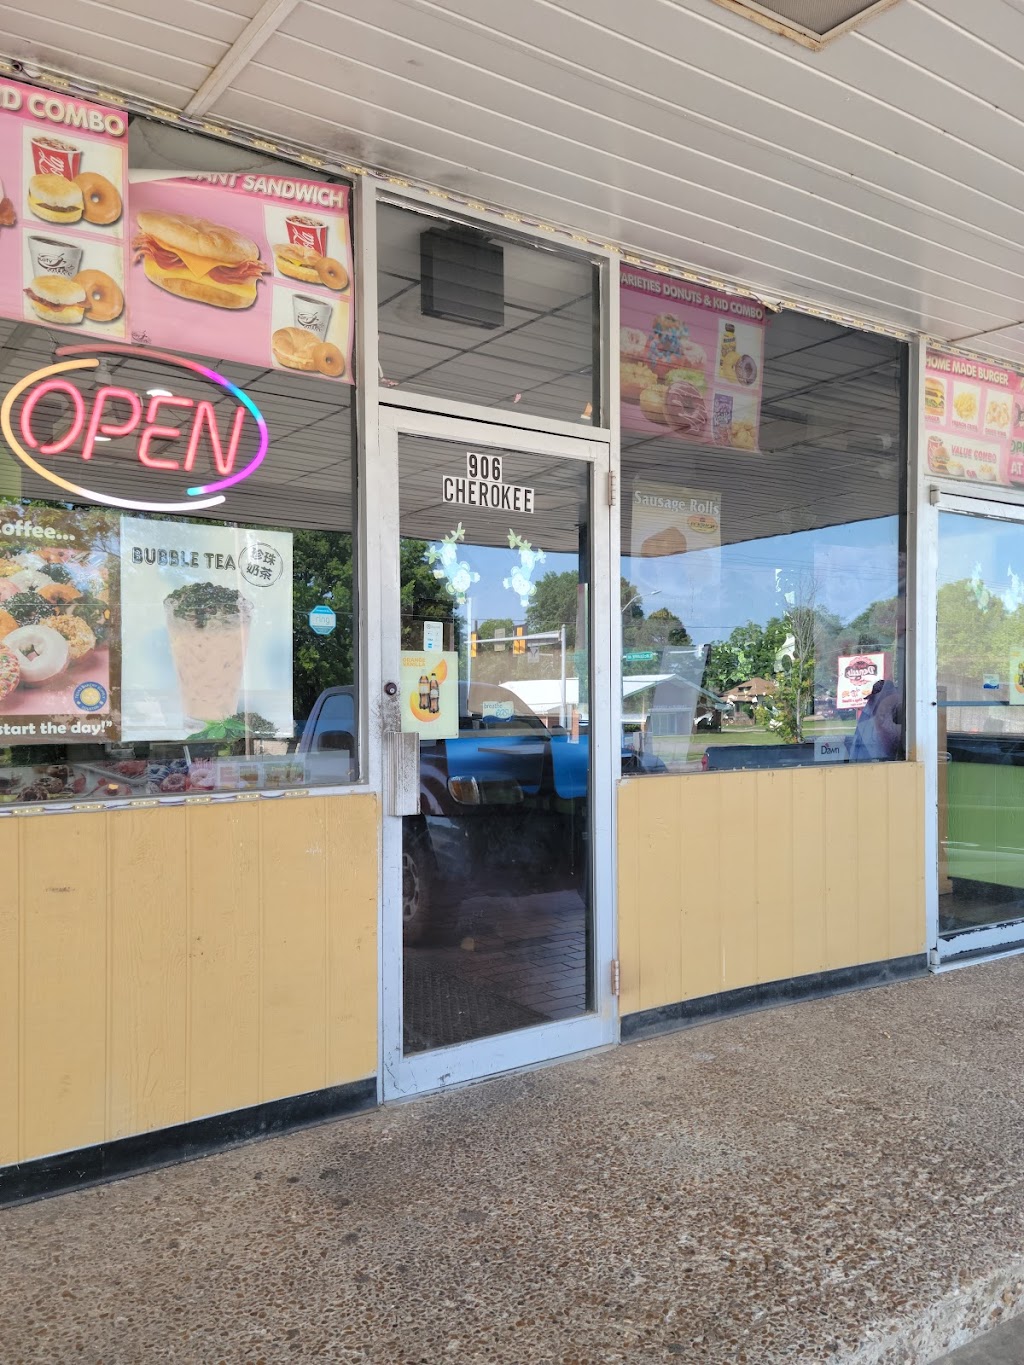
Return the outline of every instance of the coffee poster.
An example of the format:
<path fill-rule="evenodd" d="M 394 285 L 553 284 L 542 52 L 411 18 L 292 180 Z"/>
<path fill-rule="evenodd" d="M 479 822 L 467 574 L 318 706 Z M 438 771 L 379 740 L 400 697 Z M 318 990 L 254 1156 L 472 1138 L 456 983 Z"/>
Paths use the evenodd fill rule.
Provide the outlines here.
<path fill-rule="evenodd" d="M 304 373 L 317 378 L 352 383 L 353 276 L 348 187 L 261 173 L 200 174 L 173 178 L 158 172 L 131 171 L 131 235 L 130 326 L 132 343 L 159 348 L 197 349 L 216 360 L 238 361 L 257 367 Z"/>
<path fill-rule="evenodd" d="M 119 565 L 117 516 L 99 509 L 81 508 L 71 511 L 30 503 L 0 503 L 0 746 L 97 743 L 117 739 L 117 606 Z"/>
<path fill-rule="evenodd" d="M 8 317 L 114 340 L 127 338 L 126 278 L 127 117 L 120 111 L 9 81 L 0 81 L 0 311 Z"/>
<path fill-rule="evenodd" d="M 293 736 L 292 535 L 277 531 L 239 529 L 215 524 L 168 523 L 127 517 L 121 519 L 122 730 L 125 740 L 186 740 L 212 742 L 249 734 L 267 738 Z"/>
<path fill-rule="evenodd" d="M 620 277 L 620 418 L 622 430 L 676 437 L 687 442 L 750 451 L 758 450 L 766 311 L 756 300 L 734 296 L 659 273 L 623 267 Z"/>

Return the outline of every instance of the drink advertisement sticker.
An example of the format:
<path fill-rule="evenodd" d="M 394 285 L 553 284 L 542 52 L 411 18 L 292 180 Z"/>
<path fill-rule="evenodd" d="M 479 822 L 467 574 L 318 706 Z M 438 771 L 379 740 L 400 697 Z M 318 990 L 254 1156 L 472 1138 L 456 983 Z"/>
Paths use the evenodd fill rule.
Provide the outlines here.
<path fill-rule="evenodd" d="M 400 658 L 401 731 L 417 733 L 427 739 L 453 739 L 459 736 L 458 653 L 454 652 L 402 654 Z"/>
<path fill-rule="evenodd" d="M 932 348 L 927 353 L 922 400 L 929 472 L 940 477 L 1000 486 L 1024 486 L 1024 376 L 1006 365 L 961 357 Z"/>
<path fill-rule="evenodd" d="M 283 532 L 123 518 L 121 524 L 122 724 L 124 739 L 216 741 L 224 738 L 290 736 L 294 733 L 292 686 L 292 536 Z"/>
<path fill-rule="evenodd" d="M 657 273 L 624 267 L 621 274 L 620 391 L 622 428 L 652 435 L 675 435 L 687 441 L 751 451 L 758 449 L 766 312 L 761 304 Z"/>
<path fill-rule="evenodd" d="M 837 709 L 858 709 L 864 708 L 875 684 L 887 677 L 887 656 L 884 652 L 838 657 Z"/>
<path fill-rule="evenodd" d="M 1024 705 L 1024 650 L 1019 650 L 1011 655 L 1009 666 L 1009 676 L 1008 699 L 1010 705 Z"/>
<path fill-rule="evenodd" d="M 73 511 L 0 503 L 0 745 L 93 743 L 117 738 L 117 673 L 115 620 L 118 579 L 118 519 L 96 508 Z"/>
<path fill-rule="evenodd" d="M 125 281 L 126 271 L 125 212 L 127 143 L 127 118 L 123 112 L 8 81 L 0 81 L 0 311 L 7 316 L 118 340 L 126 337 Z"/>
<path fill-rule="evenodd" d="M 131 172 L 131 239 L 133 258 L 130 306 L 131 339 L 139 345 L 181 346 L 183 337 L 201 337 L 204 353 L 264 368 L 273 367 L 351 383 L 354 318 L 348 187 L 282 176 L 252 173 L 206 174 L 174 178 L 155 172 Z"/>

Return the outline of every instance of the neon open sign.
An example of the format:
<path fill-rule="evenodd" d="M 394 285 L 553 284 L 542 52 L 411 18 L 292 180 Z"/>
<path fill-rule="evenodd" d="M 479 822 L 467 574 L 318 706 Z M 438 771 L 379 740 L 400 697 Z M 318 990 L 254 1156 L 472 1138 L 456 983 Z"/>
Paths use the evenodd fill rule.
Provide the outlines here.
<path fill-rule="evenodd" d="M 58 363 L 33 372 L 10 389 L 0 409 L 0 427 L 14 454 L 31 470 L 70 494 L 100 503 L 133 510 L 189 513 L 225 502 L 224 490 L 248 478 L 265 459 L 269 434 L 263 416 L 247 394 L 227 378 L 192 360 L 144 348 L 91 345 L 57 348 Z M 185 483 L 175 501 L 147 502 L 122 499 L 96 491 L 59 474 L 48 461 L 68 455 L 87 465 L 102 453 L 96 442 L 134 436 L 136 460 L 146 470 L 160 471 L 163 480 L 178 471 Z M 88 397 L 67 377 L 73 372 L 95 370 L 104 354 L 141 356 L 196 373 L 231 396 L 237 405 L 226 421 L 218 416 L 213 401 L 165 392 L 140 395 L 125 387 L 107 383 Z M 70 424 L 59 434 L 41 431 L 39 406 L 45 398 L 59 393 L 70 405 Z M 201 447 L 210 452 L 216 477 L 212 482 L 192 484 Z M 236 469 L 239 448 L 254 424 L 257 441 L 256 454 L 240 469 Z M 15 430 L 13 418 L 16 402 L 24 395 Z M 65 459 L 60 464 L 63 475 L 74 472 Z"/>

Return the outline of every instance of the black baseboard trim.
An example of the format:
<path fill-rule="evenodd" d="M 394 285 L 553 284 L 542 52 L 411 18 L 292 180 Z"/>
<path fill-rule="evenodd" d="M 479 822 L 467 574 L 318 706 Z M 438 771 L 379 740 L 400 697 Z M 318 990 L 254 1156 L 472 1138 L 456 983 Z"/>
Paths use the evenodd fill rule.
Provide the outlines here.
<path fill-rule="evenodd" d="M 374 1107 L 377 1099 L 376 1078 L 372 1078 L 286 1098 L 158 1130 L 0 1168 L 0 1207 L 102 1183 L 161 1167 L 199 1158 L 267 1136 L 276 1135 Z"/>
<path fill-rule="evenodd" d="M 916 955 L 817 973 L 741 988 L 638 1012 L 623 1017 L 621 1021 L 621 1040 L 626 1041 L 641 1039 L 743 1013 L 816 999 L 859 989 L 885 985 L 929 974 L 927 954 Z"/>

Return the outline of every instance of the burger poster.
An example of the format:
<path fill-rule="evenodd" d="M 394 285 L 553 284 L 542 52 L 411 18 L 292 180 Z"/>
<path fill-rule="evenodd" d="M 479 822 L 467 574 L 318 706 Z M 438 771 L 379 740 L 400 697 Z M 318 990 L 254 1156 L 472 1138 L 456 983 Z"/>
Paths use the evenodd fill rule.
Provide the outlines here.
<path fill-rule="evenodd" d="M 123 517 L 121 523 L 122 730 L 125 740 L 187 740 L 216 742 L 250 735 L 290 737 L 294 732 L 292 642 L 292 535 L 283 532 Z"/>
<path fill-rule="evenodd" d="M 0 745 L 95 743 L 117 738 L 116 608 L 119 564 L 117 517 L 109 512 L 85 508 L 72 512 L 29 504 L 0 503 Z"/>
<path fill-rule="evenodd" d="M 353 292 L 348 187 L 253 172 L 170 177 L 150 172 L 131 172 L 131 340 L 146 346 L 201 349 L 205 355 L 260 367 L 297 371 L 335 381 L 352 382 Z"/>
<path fill-rule="evenodd" d="M 125 219 L 127 121 L 122 112 L 11 82 L 0 81 L 0 312 L 7 316 L 118 340 L 126 339 L 125 273 L 126 259 Z"/>
<path fill-rule="evenodd" d="M 626 268 L 620 275 L 620 419 L 622 428 L 650 435 L 674 435 L 689 442 L 753 451 L 758 449 L 766 311 L 760 303 L 709 289 L 658 273 Z"/>
<path fill-rule="evenodd" d="M 936 476 L 998 486 L 1024 486 L 1024 375 L 1002 364 L 970 359 L 937 350 L 928 349 L 923 382 L 923 424 L 929 472 Z"/>

